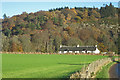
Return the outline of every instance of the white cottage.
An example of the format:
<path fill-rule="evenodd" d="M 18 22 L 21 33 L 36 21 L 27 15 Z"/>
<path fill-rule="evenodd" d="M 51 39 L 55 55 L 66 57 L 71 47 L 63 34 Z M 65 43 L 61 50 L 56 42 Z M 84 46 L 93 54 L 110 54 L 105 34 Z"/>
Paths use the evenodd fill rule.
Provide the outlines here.
<path fill-rule="evenodd" d="M 99 54 L 100 52 L 100 51 L 97 47 L 97 45 L 93 46 L 78 46 L 80 45 L 74 46 L 64 46 L 60 45 L 59 53 L 92 53 Z"/>

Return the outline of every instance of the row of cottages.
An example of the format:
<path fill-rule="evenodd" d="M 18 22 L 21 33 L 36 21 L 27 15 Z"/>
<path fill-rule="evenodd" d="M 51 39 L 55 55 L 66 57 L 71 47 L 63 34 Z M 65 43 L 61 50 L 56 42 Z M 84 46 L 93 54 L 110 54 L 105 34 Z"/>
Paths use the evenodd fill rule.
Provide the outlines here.
<path fill-rule="evenodd" d="M 80 45 L 74 46 L 64 46 L 60 45 L 59 53 L 92 53 L 99 54 L 100 52 L 100 51 L 97 47 L 97 45 L 93 46 L 78 46 Z"/>

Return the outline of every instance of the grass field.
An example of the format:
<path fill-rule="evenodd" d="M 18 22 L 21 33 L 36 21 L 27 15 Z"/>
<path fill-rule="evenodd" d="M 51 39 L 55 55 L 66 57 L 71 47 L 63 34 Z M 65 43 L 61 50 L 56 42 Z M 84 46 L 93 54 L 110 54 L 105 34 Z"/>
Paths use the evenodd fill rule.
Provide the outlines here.
<path fill-rule="evenodd" d="M 66 78 L 68 77 L 73 73 L 81 69 L 84 65 L 84 64 L 88 65 L 87 64 L 91 63 L 91 62 L 96 60 L 99 59 L 106 57 L 107 56 L 93 55 L 47 55 L 31 54 L 2 54 L 2 66 L 3 76 L 1 77 L 6 78 Z"/>
<path fill-rule="evenodd" d="M 96 78 L 110 78 L 109 75 L 109 70 L 112 65 L 116 63 L 112 62 L 108 64 L 107 65 L 102 67 L 102 68 L 98 73 L 97 71 Z M 103 73 L 104 73 L 104 74 L 103 75 Z"/>

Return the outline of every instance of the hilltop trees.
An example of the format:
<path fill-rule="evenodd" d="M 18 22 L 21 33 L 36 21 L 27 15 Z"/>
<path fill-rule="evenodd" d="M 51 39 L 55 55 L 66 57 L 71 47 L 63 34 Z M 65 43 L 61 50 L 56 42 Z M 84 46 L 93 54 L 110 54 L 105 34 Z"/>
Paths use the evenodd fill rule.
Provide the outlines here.
<path fill-rule="evenodd" d="M 109 6 L 107 4 L 105 7 L 101 7 L 100 12 L 102 18 L 107 17 L 114 17 L 115 16 L 115 12 L 116 12 L 115 8 L 112 4 L 111 2 Z"/>
<path fill-rule="evenodd" d="M 3 19 L 7 19 L 7 15 L 5 13 L 3 16 Z"/>

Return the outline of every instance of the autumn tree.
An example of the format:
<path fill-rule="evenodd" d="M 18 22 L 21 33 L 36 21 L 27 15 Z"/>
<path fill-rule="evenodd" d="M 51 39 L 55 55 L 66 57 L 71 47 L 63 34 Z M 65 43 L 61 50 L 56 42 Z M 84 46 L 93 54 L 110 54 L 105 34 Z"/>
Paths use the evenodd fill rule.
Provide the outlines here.
<path fill-rule="evenodd" d="M 47 30 L 51 29 L 55 29 L 55 25 L 54 25 L 52 20 L 48 20 L 46 24 L 44 25 L 43 29 L 49 29 Z"/>
<path fill-rule="evenodd" d="M 21 44 L 20 46 L 20 41 L 18 40 L 18 36 L 14 36 L 10 38 L 10 43 L 11 47 L 10 45 L 10 51 L 15 52 L 23 51 L 20 49 Z"/>
<path fill-rule="evenodd" d="M 83 18 L 85 22 L 88 18 L 88 10 L 86 8 L 83 13 Z"/>
<path fill-rule="evenodd" d="M 6 36 L 10 37 L 11 33 L 11 30 L 7 28 L 7 30 L 6 28 L 3 32 Z"/>
<path fill-rule="evenodd" d="M 60 36 L 56 36 L 54 40 L 55 52 L 58 52 L 61 44 L 61 37 Z"/>
<path fill-rule="evenodd" d="M 91 34 L 90 31 L 86 29 L 82 29 L 81 31 L 80 29 L 80 33 L 78 35 L 80 39 L 84 41 L 88 39 L 88 37 L 89 39 Z"/>
<path fill-rule="evenodd" d="M 19 41 L 21 42 L 22 48 L 24 52 L 31 52 L 35 51 L 33 46 L 31 42 L 31 36 L 29 35 L 23 35 L 19 36 Z M 20 45 L 19 50 L 21 47 Z"/>
<path fill-rule="evenodd" d="M 78 38 L 74 37 L 70 37 L 69 40 L 68 40 L 66 45 L 70 46 L 83 45 L 83 42 Z"/>
<path fill-rule="evenodd" d="M 3 34 L 2 35 L 2 51 L 4 51 L 8 52 L 10 48 L 9 38 Z"/>
<path fill-rule="evenodd" d="M 62 26 L 63 24 L 63 19 L 61 18 L 59 18 L 59 25 Z"/>
<path fill-rule="evenodd" d="M 96 11 L 97 10 L 92 9 L 89 13 L 90 19 L 93 20 L 98 20 L 101 16 L 99 15 L 101 14 Z"/>
<path fill-rule="evenodd" d="M 107 47 L 104 47 L 106 46 L 102 43 L 98 43 L 98 48 L 100 51 L 101 52 L 107 52 Z"/>
<path fill-rule="evenodd" d="M 32 37 L 32 42 L 34 46 L 36 51 L 39 52 L 47 52 L 47 48 L 46 50 L 47 46 L 49 40 L 48 33 L 47 31 L 42 31 L 44 32 L 35 33 Z"/>
<path fill-rule="evenodd" d="M 58 18 L 56 17 L 53 18 L 53 22 L 56 26 L 58 23 Z"/>

